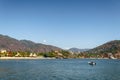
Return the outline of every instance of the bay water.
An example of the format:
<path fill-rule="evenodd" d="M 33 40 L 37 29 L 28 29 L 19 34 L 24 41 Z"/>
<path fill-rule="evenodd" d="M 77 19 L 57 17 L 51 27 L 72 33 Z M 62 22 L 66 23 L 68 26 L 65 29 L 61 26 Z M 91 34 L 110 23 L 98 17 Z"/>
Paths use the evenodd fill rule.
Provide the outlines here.
<path fill-rule="evenodd" d="M 37 60 L 0 60 L 0 80 L 120 80 L 120 60 L 101 59 L 43 59 L 39 59 Z M 92 66 L 87 63 L 90 61 L 96 62 L 96 65 Z"/>

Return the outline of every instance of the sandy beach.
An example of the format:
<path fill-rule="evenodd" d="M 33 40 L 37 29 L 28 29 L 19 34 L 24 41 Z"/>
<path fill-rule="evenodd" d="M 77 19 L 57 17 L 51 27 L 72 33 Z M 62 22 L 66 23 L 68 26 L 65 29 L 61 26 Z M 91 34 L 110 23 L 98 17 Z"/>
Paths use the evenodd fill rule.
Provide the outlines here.
<path fill-rule="evenodd" d="M 19 59 L 55 59 L 57 58 L 53 58 L 47 57 L 48 58 L 44 57 L 0 57 L 1 60 L 6 60 Z M 108 58 L 77 58 L 80 59 L 110 59 Z"/>
<path fill-rule="evenodd" d="M 56 58 L 51 58 L 39 57 L 0 57 L 0 59 L 6 60 L 15 59 L 54 59 Z"/>

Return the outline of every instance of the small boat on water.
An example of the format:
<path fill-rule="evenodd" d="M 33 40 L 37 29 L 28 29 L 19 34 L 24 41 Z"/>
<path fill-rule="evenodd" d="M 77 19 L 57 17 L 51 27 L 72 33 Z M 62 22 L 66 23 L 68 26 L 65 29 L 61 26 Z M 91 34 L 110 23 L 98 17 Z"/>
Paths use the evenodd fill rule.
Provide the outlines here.
<path fill-rule="evenodd" d="M 94 62 L 88 62 L 89 65 L 96 65 L 96 63 Z"/>

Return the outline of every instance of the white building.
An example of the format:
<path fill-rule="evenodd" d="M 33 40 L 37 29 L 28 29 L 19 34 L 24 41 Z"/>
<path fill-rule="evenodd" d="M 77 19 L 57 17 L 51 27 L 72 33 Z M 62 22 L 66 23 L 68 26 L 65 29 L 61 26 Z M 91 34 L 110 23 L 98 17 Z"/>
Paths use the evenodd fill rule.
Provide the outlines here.
<path fill-rule="evenodd" d="M 3 49 L 2 49 L 1 48 L 0 53 L 6 53 L 8 51 Z"/>
<path fill-rule="evenodd" d="M 28 56 L 32 57 L 36 57 L 38 56 L 34 53 L 30 53 L 30 55 Z"/>

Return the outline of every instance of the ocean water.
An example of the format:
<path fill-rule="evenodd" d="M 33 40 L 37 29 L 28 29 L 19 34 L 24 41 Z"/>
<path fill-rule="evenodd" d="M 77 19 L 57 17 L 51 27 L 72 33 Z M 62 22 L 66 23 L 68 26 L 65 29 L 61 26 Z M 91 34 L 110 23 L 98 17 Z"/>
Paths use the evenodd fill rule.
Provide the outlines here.
<path fill-rule="evenodd" d="M 120 60 L 105 60 L 87 59 L 60 59 L 62 60 L 56 59 L 49 60 L 45 59 L 47 60 L 0 60 L 0 80 L 120 80 Z M 93 61 L 97 63 L 95 66 L 92 66 L 88 64 L 89 61 Z"/>

